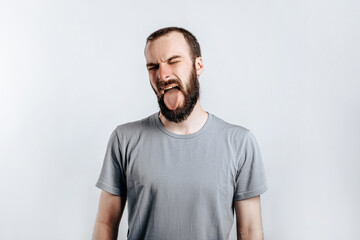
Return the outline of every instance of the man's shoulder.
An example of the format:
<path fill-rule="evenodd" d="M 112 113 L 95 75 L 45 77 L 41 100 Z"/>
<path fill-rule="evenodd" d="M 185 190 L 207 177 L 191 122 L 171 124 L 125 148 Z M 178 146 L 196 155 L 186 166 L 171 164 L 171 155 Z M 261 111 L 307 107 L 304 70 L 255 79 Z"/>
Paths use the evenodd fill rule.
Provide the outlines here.
<path fill-rule="evenodd" d="M 149 129 L 153 128 L 154 124 L 151 122 L 153 122 L 153 118 L 156 113 L 154 113 L 147 117 L 137 120 L 124 123 L 117 125 L 115 131 L 116 131 L 118 135 L 136 135 L 145 130 L 149 130 Z"/>
<path fill-rule="evenodd" d="M 247 128 L 241 125 L 228 122 L 217 116 L 213 114 L 213 120 L 215 125 L 218 129 L 227 133 L 234 133 L 246 135 L 250 130 Z"/>
<path fill-rule="evenodd" d="M 242 146 L 246 143 L 248 139 L 252 137 L 252 133 L 251 130 L 241 125 L 230 123 L 218 117 L 213 115 L 214 129 L 212 133 L 212 134 L 216 136 L 219 141 L 221 141 L 232 144 L 235 148 Z"/>

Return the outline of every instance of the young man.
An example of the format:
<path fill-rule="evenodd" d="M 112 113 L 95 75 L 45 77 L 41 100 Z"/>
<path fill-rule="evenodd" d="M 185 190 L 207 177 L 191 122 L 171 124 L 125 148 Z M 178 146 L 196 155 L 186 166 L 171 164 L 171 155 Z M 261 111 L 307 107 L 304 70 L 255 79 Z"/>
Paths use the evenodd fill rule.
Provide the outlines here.
<path fill-rule="evenodd" d="M 116 239 L 119 225 L 126 201 L 128 202 L 129 225 L 128 239 L 182 240 L 187 239 L 205 240 L 212 239 L 217 240 L 228 239 L 233 222 L 235 208 L 238 239 L 263 240 L 260 200 L 260 195 L 268 189 L 260 151 L 255 138 L 249 130 L 243 127 L 227 123 L 214 115 L 205 111 L 201 106 L 199 98 L 199 85 L 198 78 L 203 69 L 200 47 L 195 37 L 185 29 L 172 27 L 158 30 L 148 37 L 145 49 L 146 64 L 150 82 L 158 100 L 160 111 L 144 119 L 117 126 L 111 135 L 100 175 L 96 186 L 102 190 L 94 232 L 93 239 Z"/>

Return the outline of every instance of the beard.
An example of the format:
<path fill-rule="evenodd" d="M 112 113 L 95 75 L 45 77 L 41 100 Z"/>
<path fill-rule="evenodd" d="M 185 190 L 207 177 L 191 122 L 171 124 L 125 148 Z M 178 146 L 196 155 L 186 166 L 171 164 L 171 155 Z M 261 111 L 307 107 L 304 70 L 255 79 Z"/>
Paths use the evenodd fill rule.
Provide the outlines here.
<path fill-rule="evenodd" d="M 158 99 L 158 103 L 160 108 L 161 114 L 168 120 L 177 123 L 179 123 L 187 119 L 193 110 L 199 98 L 199 90 L 200 86 L 199 85 L 198 77 L 196 74 L 196 70 L 194 65 L 192 70 L 190 73 L 188 86 L 187 84 L 186 88 L 186 92 L 178 80 L 170 80 L 164 85 L 168 85 L 174 83 L 175 83 L 179 86 L 180 90 L 184 96 L 184 102 L 183 106 L 180 106 L 174 110 L 168 109 L 164 101 L 164 95 L 166 94 L 160 95 L 162 96 L 157 95 Z M 161 90 L 160 86 L 165 84 L 164 83 L 158 84 L 157 88 Z"/>

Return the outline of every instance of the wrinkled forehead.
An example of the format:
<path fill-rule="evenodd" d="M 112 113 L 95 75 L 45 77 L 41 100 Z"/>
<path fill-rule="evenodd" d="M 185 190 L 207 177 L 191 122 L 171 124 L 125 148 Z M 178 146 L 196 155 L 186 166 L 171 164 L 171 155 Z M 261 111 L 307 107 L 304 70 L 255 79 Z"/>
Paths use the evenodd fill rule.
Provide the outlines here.
<path fill-rule="evenodd" d="M 157 62 L 164 61 L 172 56 L 177 55 L 184 57 L 191 57 L 189 46 L 182 33 L 176 32 L 172 32 L 168 34 L 160 37 L 155 40 L 148 42 L 148 43 L 145 49 L 145 57 L 147 62 Z"/>

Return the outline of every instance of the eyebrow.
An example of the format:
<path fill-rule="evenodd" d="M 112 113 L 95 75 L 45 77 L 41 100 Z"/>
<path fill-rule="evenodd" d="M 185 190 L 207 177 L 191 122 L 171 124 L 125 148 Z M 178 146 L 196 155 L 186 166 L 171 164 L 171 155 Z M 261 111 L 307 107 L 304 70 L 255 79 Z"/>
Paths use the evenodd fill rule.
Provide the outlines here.
<path fill-rule="evenodd" d="M 166 62 L 168 62 L 174 59 L 179 58 L 183 58 L 179 55 L 175 55 L 171 57 L 166 60 Z M 147 67 L 152 66 L 156 66 L 159 64 L 155 63 L 147 63 L 146 65 Z"/>

